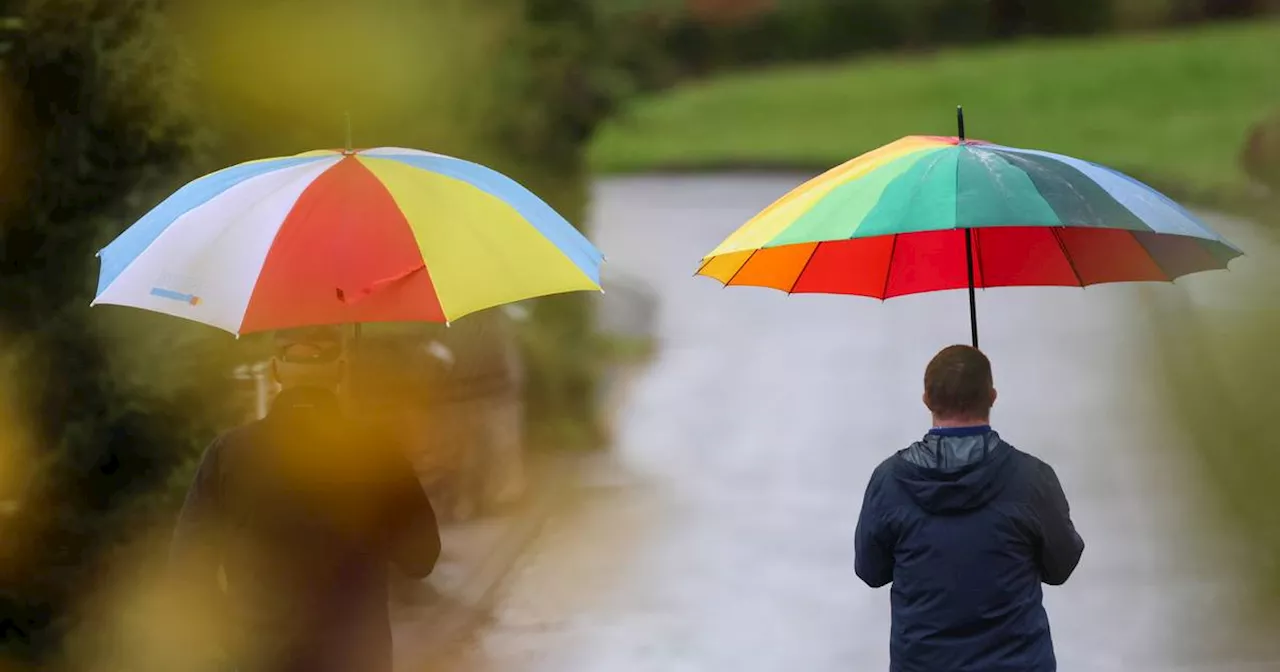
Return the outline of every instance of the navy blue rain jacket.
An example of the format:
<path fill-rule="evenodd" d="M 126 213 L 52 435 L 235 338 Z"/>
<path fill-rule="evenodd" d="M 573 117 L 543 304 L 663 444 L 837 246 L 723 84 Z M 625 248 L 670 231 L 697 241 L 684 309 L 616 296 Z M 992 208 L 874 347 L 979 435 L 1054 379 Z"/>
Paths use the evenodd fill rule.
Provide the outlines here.
<path fill-rule="evenodd" d="M 1048 464 L 1009 445 L 988 427 L 934 430 L 921 441 L 889 458 L 875 470 L 868 485 L 856 533 L 856 573 L 873 589 L 892 583 L 891 672 L 1055 672 L 1056 664 L 1047 615 L 1042 603 L 1042 584 L 1061 585 L 1071 576 L 1085 548 L 1070 519 L 1068 504 L 1056 474 Z"/>

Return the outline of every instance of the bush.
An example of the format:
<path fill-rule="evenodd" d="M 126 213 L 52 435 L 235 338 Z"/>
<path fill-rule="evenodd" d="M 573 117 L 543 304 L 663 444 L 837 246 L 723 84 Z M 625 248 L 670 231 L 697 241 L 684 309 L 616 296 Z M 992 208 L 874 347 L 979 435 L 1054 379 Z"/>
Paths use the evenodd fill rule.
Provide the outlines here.
<path fill-rule="evenodd" d="M 1238 615 L 1242 631 L 1253 627 L 1265 634 L 1280 617 L 1280 511 L 1274 504 L 1274 484 L 1280 476 L 1280 452 L 1276 451 L 1273 424 L 1279 398 L 1275 382 L 1280 375 L 1280 359 L 1275 346 L 1280 330 L 1280 313 L 1273 298 L 1280 289 L 1280 274 L 1269 257 L 1277 248 L 1274 223 L 1269 229 L 1257 229 L 1247 252 L 1256 262 L 1234 278 L 1239 289 L 1229 296 L 1213 296 L 1213 304 L 1167 306 L 1156 312 L 1154 341 L 1163 357 L 1162 372 L 1168 377 L 1162 390 L 1171 404 L 1170 419 L 1186 436 L 1192 464 L 1214 506 L 1210 518 L 1216 527 L 1240 544 L 1244 585 L 1253 604 L 1239 605 L 1247 611 Z M 1276 203 L 1269 210 L 1271 220 L 1275 220 Z M 1256 256 L 1269 260 L 1258 265 Z"/>
<path fill-rule="evenodd" d="M 1259 122 L 1249 133 L 1241 158 L 1243 168 L 1250 178 L 1276 192 L 1280 192 L 1280 109 Z"/>
<path fill-rule="evenodd" d="M 619 102 L 634 90 L 633 79 L 617 65 L 628 56 L 613 39 L 620 27 L 591 0 L 525 0 L 519 31 L 509 37 L 493 79 L 502 113 L 496 116 L 486 138 L 488 162 L 529 186 L 579 227 L 585 218 L 588 187 L 586 149 L 602 121 L 612 114 Z M 598 444 L 602 437 L 595 411 L 595 383 L 603 352 L 594 330 L 591 296 L 580 293 L 542 298 L 530 303 L 531 319 L 518 330 L 524 356 L 527 411 L 537 445 Z"/>
<path fill-rule="evenodd" d="M 21 200 L 0 196 L 0 346 L 13 371 L 4 381 L 25 387 L 1 392 L 22 401 L 16 415 L 30 421 L 32 476 L 19 487 L 0 482 L 4 549 L 0 560 L 0 666 L 16 659 L 47 668 L 72 625 L 72 606 L 94 590 L 101 564 L 115 546 L 174 515 L 193 458 L 216 430 L 233 418 L 226 375 L 248 348 L 209 329 L 135 311 L 88 307 L 97 270 L 93 252 L 184 180 L 235 160 L 339 144 L 343 101 L 320 96 L 321 110 L 300 116 L 279 87 L 304 87 L 326 71 L 287 75 L 278 58 L 208 74 L 198 97 L 175 68 L 188 60 L 200 65 L 256 50 L 213 40 L 183 42 L 198 53 L 182 59 L 171 50 L 175 26 L 161 14 L 161 0 L 29 0 L 20 8 L 28 30 L 6 55 L 5 69 L 19 95 L 4 95 L 3 137 L 26 138 L 30 158 L 0 161 L 0 169 L 25 168 L 32 178 Z M 489 3 L 482 9 L 443 8 L 419 25 L 405 18 L 416 39 L 383 46 L 457 44 L 457 50 L 436 46 L 432 63 L 407 60 L 405 71 L 382 74 L 420 79 L 400 87 L 344 70 L 373 94 L 409 91 L 410 98 L 363 99 L 352 109 L 361 143 L 420 145 L 484 161 L 526 182 L 569 216 L 580 220 L 585 194 L 584 145 L 625 84 L 606 68 L 609 40 L 595 33 L 595 18 L 582 2 Z M 591 425 L 594 419 L 592 323 L 586 298 L 569 296 L 537 302 L 529 339 L 539 344 L 529 368 L 529 394 L 547 422 Z M 0 445 L 0 462 L 12 462 L 15 441 Z M 437 44 L 421 35 L 454 30 Z M 21 495 L 16 515 L 9 515 L 13 493 Z M 222 2 L 214 19 L 235 14 Z M 239 41 L 254 45 L 256 34 L 238 33 Z M 270 11 L 259 2 L 240 6 Z M 432 86 L 435 76 L 452 86 Z"/>
<path fill-rule="evenodd" d="M 626 61 L 648 86 L 663 86 L 678 78 L 697 77 L 720 71 L 768 64 L 836 59 L 869 51 L 931 49 L 942 46 L 1024 37 L 1090 34 L 1109 30 L 1148 28 L 1178 23 L 1252 16 L 1280 9 L 1280 0 L 807 0 L 728 2 L 721 0 L 595 0 L 621 28 L 610 32 L 628 44 Z"/>
<path fill-rule="evenodd" d="M 1179 19 L 1179 7 L 1183 4 L 1183 0 L 1113 0 L 1112 17 L 1112 26 L 1118 30 L 1147 29 L 1165 26 L 1173 23 Z"/>
<path fill-rule="evenodd" d="M 180 324 L 147 329 L 115 323 L 111 309 L 90 309 L 97 246 L 141 213 L 152 194 L 164 192 L 187 169 L 191 138 L 179 118 L 151 93 L 164 84 L 164 66 L 173 61 L 153 35 L 156 6 L 144 0 L 32 0 L 20 8 L 27 30 L 5 57 L 22 136 L 30 142 L 25 168 L 31 173 L 22 200 L 12 203 L 1 221 L 0 328 L 12 367 L 4 379 L 21 399 L 30 461 L 37 466 L 26 473 L 2 532 L 7 547 L 21 549 L 0 575 L 0 621 L 7 630 L 0 654 L 30 661 L 47 658 L 67 631 L 69 607 L 94 588 L 96 560 L 169 506 L 155 499 L 172 469 L 186 459 L 220 421 L 220 361 L 231 339 L 209 339 Z"/>
<path fill-rule="evenodd" d="M 95 248 L 186 178 L 232 161 L 337 144 L 343 102 L 322 96 L 320 112 L 300 116 L 278 87 L 305 87 L 326 77 L 325 68 L 303 83 L 279 68 L 283 61 L 267 59 L 248 77 L 243 67 L 209 73 L 198 97 L 182 87 L 178 73 L 158 73 L 162 65 L 183 62 L 167 53 L 157 4 L 145 0 L 31 0 L 26 17 L 33 33 L 13 52 L 11 63 L 27 105 L 0 120 L 33 119 L 26 134 L 41 151 L 33 176 L 40 187 L 0 227 L 4 256 L 0 285 L 10 299 L 0 310 L 1 333 L 20 334 L 29 355 L 20 362 L 20 379 L 58 381 L 24 393 L 35 397 L 24 416 L 40 418 L 33 443 L 48 454 L 40 488 L 26 490 L 21 516 L 2 520 L 8 549 L 18 532 L 31 531 L 32 546 L 16 565 L 6 552 L 0 561 L 0 621 L 7 629 L 1 654 L 46 661 L 67 632 L 71 605 L 93 588 L 95 569 L 114 544 L 174 514 L 195 457 L 216 427 L 229 419 L 210 399 L 230 399 L 220 377 L 234 364 L 229 337 L 136 311 L 87 310 Z M 423 146 L 483 161 L 524 182 L 576 222 L 582 219 L 586 191 L 585 144 L 629 84 L 609 63 L 618 55 L 587 3 L 554 1 L 493 4 L 482 9 L 433 9 L 396 15 L 433 60 L 389 76 L 417 76 L 418 85 L 370 89 L 413 92 L 409 98 L 361 100 L 353 108 L 358 143 Z M 551 442 L 597 440 L 593 388 L 598 360 L 587 297 L 565 296 L 536 301 L 531 322 L 519 329 L 526 356 L 530 416 Z M 196 67 L 225 62 L 226 33 L 188 41 Z M 468 341 L 463 347 L 497 351 L 509 345 L 506 338 Z M 179 14 L 185 29 L 200 28 L 204 14 Z M 438 41 L 422 39 L 421 31 L 445 32 Z M 221 4 L 215 20 L 236 15 Z M 480 353 L 465 353 L 471 362 L 490 361 Z M 0 504 L 13 488 L 0 482 Z M 175 353 L 178 367 L 156 356 Z M 486 316 L 476 316 L 475 326 L 485 332 Z M 27 162 L 4 161 L 4 170 Z"/>

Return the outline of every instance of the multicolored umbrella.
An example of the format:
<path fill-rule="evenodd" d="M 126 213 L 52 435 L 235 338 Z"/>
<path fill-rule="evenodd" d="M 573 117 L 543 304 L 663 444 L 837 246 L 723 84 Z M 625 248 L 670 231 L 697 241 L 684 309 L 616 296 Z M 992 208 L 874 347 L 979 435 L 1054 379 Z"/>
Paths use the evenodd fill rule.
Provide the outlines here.
<path fill-rule="evenodd" d="M 910 294 L 969 287 L 973 344 L 978 346 L 975 288 L 1018 286 L 1083 286 L 1124 281 L 1168 281 L 1195 272 L 1223 268 L 1243 253 L 1214 232 L 1196 216 L 1152 188 L 1101 165 L 1061 155 L 964 139 L 962 115 L 959 137 L 911 136 L 864 154 L 796 188 L 740 228 L 703 259 L 698 273 L 729 285 L 770 287 L 793 293 L 851 294 L 883 299 Z"/>
<path fill-rule="evenodd" d="M 402 148 L 319 151 L 240 164 L 193 181 L 169 197 L 99 253 L 102 265 L 95 303 L 131 306 L 205 323 L 236 334 L 317 325 L 405 321 L 448 322 L 482 309 L 535 297 L 579 290 L 600 290 L 601 253 L 553 209 L 518 183 L 484 166 L 447 156 Z"/>

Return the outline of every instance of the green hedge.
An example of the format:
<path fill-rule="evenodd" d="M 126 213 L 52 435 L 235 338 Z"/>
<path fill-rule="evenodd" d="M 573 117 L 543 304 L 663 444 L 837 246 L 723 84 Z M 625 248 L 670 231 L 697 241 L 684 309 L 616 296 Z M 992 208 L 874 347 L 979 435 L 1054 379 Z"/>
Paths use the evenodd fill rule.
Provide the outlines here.
<path fill-rule="evenodd" d="M 1163 378 L 1157 390 L 1169 404 L 1169 420 L 1186 440 L 1191 467 L 1203 488 L 1196 491 L 1208 495 L 1206 518 L 1215 533 L 1220 533 L 1242 549 L 1244 566 L 1230 568 L 1247 588 L 1246 603 L 1236 604 L 1237 612 L 1224 614 L 1224 633 L 1269 633 L 1280 620 L 1280 509 L 1274 503 L 1275 484 L 1280 477 L 1280 451 L 1276 450 L 1274 423 L 1280 400 L 1275 381 L 1280 377 L 1280 354 L 1275 347 L 1280 330 L 1280 311 L 1274 298 L 1280 290 L 1280 273 L 1275 265 L 1275 253 L 1280 247 L 1280 201 L 1274 201 L 1259 210 L 1262 227 L 1238 242 L 1249 255 L 1232 265 L 1238 269 L 1231 295 L 1217 295 L 1212 303 L 1149 303 L 1153 317 L 1153 340 Z"/>
<path fill-rule="evenodd" d="M 792 0 L 759 4 L 761 8 L 748 14 L 735 10 L 731 2 L 720 4 L 728 15 L 722 21 L 707 15 L 716 8 L 693 11 L 691 2 L 672 0 L 633 0 L 628 3 L 598 0 L 613 7 L 613 17 L 629 25 L 629 31 L 645 39 L 633 38 L 633 63 L 650 86 L 663 86 L 679 78 L 769 64 L 833 59 L 870 51 L 934 49 L 938 47 L 1020 37 L 1088 34 L 1112 30 L 1141 29 L 1191 22 L 1251 16 L 1280 9 L 1275 0 Z"/>
<path fill-rule="evenodd" d="M 96 584 L 95 560 L 128 537 L 134 528 L 163 517 L 165 505 L 153 497 L 164 490 L 168 474 L 222 419 L 220 385 L 231 339 L 209 340 L 187 325 L 155 322 L 119 323 L 109 310 L 88 309 L 97 270 L 94 254 L 105 238 L 140 214 L 148 193 L 169 188 L 190 154 L 190 134 L 164 105 L 148 98 L 149 87 L 164 85 L 161 63 L 171 60 L 160 43 L 147 40 L 152 7 L 142 1 L 80 2 L 32 1 L 22 6 L 25 32 L 4 57 L 5 92 L 17 141 L 4 149 L 18 154 L 22 195 L 1 212 L 0 339 L 8 365 L 3 381 L 8 396 L 21 402 L 15 415 L 29 439 L 21 482 L 9 492 L 16 512 L 0 521 L 8 559 L 0 570 L 0 620 L 9 630 L 0 642 L 0 659 L 45 660 L 67 630 L 69 609 Z M 12 459 L 15 443 L 0 446 Z"/>
<path fill-rule="evenodd" d="M 1251 129 L 1241 153 L 1242 166 L 1249 177 L 1260 185 L 1275 192 L 1280 192 L 1280 108 L 1261 120 Z"/>

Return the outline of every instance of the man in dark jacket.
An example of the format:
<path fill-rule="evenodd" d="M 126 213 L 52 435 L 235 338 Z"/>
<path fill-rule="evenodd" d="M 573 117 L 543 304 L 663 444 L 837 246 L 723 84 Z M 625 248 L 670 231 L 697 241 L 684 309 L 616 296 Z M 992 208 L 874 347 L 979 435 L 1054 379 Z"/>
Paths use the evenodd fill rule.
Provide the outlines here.
<path fill-rule="evenodd" d="M 920 441 L 884 461 L 871 475 L 856 532 L 856 573 L 873 589 L 892 583 L 891 672 L 1053 672 L 1057 667 L 1040 584 L 1061 585 L 1071 576 L 1085 547 L 1070 519 L 1067 499 L 1051 466 L 1007 444 L 989 425 L 989 413 L 996 399 L 990 364 L 984 353 L 968 346 L 951 346 L 937 354 L 925 371 L 924 404 L 932 411 L 934 428 Z"/>
<path fill-rule="evenodd" d="M 279 334 L 273 372 L 282 388 L 266 418 L 224 434 L 206 450 L 181 514 L 172 549 L 171 563 L 193 592 L 192 608 L 207 610 L 217 603 L 216 621 L 230 624 L 222 647 L 238 672 L 391 672 L 391 638 L 388 608 L 388 566 L 391 561 L 412 577 L 427 577 L 439 557 L 440 540 L 434 512 L 410 464 L 391 437 L 344 415 L 336 392 L 345 368 L 341 331 L 320 327 Z M 219 568 L 225 583 L 225 592 L 217 590 Z"/>

